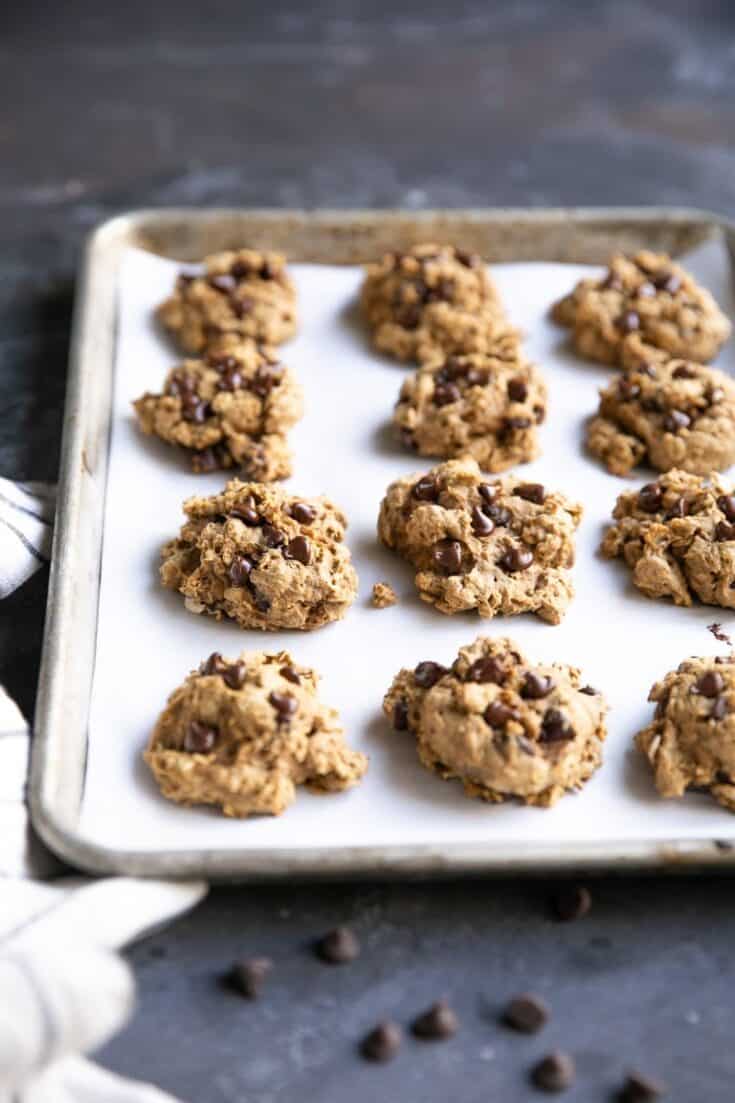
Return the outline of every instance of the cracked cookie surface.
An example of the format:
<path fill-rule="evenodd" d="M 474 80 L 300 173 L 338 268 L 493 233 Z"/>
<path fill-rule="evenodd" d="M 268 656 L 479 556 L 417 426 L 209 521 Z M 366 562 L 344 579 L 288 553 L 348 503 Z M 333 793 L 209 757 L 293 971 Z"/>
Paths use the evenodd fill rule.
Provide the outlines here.
<path fill-rule="evenodd" d="M 638 491 L 628 491 L 619 496 L 613 513 L 614 523 L 606 530 L 600 550 L 606 558 L 622 558 L 631 570 L 634 585 L 649 598 L 671 598 L 676 605 L 690 606 L 695 598 L 706 604 L 735 608 L 735 495 L 731 484 L 715 474 L 709 479 L 674 470 Z"/>
<path fill-rule="evenodd" d="M 502 315 L 502 310 L 497 292 L 480 257 L 451 246 L 427 243 L 414 246 L 405 253 L 386 253 L 379 262 L 367 266 L 360 296 L 361 313 L 371 331 L 376 348 L 401 360 L 417 360 L 421 344 L 426 355 L 443 347 L 458 347 L 462 333 L 476 341 L 475 332 L 481 330 L 483 315 Z M 457 309 L 463 316 L 455 319 L 449 311 Z"/>
<path fill-rule="evenodd" d="M 604 277 L 582 279 L 571 293 L 559 300 L 552 308 L 552 319 L 571 330 L 573 344 L 580 356 L 611 365 L 622 365 L 626 345 L 633 337 L 674 357 L 703 362 L 712 360 L 731 333 L 731 325 L 710 293 L 668 256 L 643 250 L 633 255 L 614 255 Z"/>
<path fill-rule="evenodd" d="M 304 498 L 287 493 L 278 487 L 232 480 L 221 493 L 206 497 L 192 497 L 183 504 L 187 519 L 178 536 L 162 547 L 161 580 L 165 588 L 180 591 L 190 612 L 234 619 L 242 628 L 311 630 L 343 617 L 357 593 L 357 577 L 344 538 L 347 522 L 344 514 L 327 498 Z"/>
<path fill-rule="evenodd" d="M 257 814 L 279 815 L 294 801 L 296 785 L 305 785 L 316 791 L 335 792 L 349 788 L 360 780 L 367 768 L 367 757 L 347 747 L 337 712 L 321 703 L 317 694 L 318 675 L 312 669 L 296 665 L 288 653 L 243 652 L 237 660 L 228 660 L 214 653 L 171 694 L 151 736 L 144 757 L 165 797 L 178 803 L 218 805 L 226 816 L 241 817 Z"/>
<path fill-rule="evenodd" d="M 297 323 L 295 288 L 287 272 L 285 258 L 277 253 L 242 249 L 214 254 L 203 260 L 204 273 L 181 273 L 176 282 L 174 292 L 157 310 L 157 318 L 185 352 L 199 354 L 224 335 L 250 338 L 276 346 L 294 335 Z"/>
<path fill-rule="evenodd" d="M 302 391 L 289 369 L 281 365 L 273 352 L 251 341 L 229 341 L 228 352 L 209 353 L 202 359 L 186 360 L 168 373 L 162 393 L 146 393 L 133 403 L 142 432 L 189 451 L 194 472 L 202 472 L 239 467 L 253 480 L 271 481 L 291 474 L 291 461 L 285 432 L 300 419 L 303 411 Z"/>
<path fill-rule="evenodd" d="M 654 720 L 637 734 L 636 743 L 651 765 L 657 790 L 664 798 L 679 798 L 690 788 L 706 789 L 715 800 L 730 811 L 735 813 L 735 653 L 726 656 L 689 658 L 652 687 L 648 699 L 656 704 Z"/>
<path fill-rule="evenodd" d="M 393 423 L 402 442 L 422 455 L 449 458 L 464 455 L 472 456 L 486 472 L 499 472 L 534 459 L 540 454 L 538 426 L 546 414 L 547 390 L 539 370 L 523 357 L 518 340 L 514 338 L 498 344 L 492 354 L 453 355 L 433 360 L 412 374 L 403 384 L 393 417 Z"/>
<path fill-rule="evenodd" d="M 569 568 L 574 563 L 574 536 L 582 515 L 582 507 L 559 492 L 546 490 L 542 485 L 511 476 L 488 482 L 474 459 L 449 460 L 426 473 L 402 477 L 391 484 L 381 505 L 378 527 L 380 539 L 388 547 L 395 550 L 416 569 L 415 582 L 421 598 L 447 615 L 474 609 L 483 617 L 530 612 L 555 625 L 561 620 L 574 594 Z"/>
<path fill-rule="evenodd" d="M 444 779 L 460 779 L 468 796 L 497 802 L 514 799 L 530 805 L 551 806 L 567 792 L 580 788 L 601 764 L 607 706 L 603 696 L 583 682 L 579 669 L 559 663 L 531 663 L 510 638 L 479 638 L 471 645 L 461 648 L 450 668 L 429 660 L 399 672 L 384 700 L 383 709 L 396 731 L 414 734 L 421 763 Z"/>

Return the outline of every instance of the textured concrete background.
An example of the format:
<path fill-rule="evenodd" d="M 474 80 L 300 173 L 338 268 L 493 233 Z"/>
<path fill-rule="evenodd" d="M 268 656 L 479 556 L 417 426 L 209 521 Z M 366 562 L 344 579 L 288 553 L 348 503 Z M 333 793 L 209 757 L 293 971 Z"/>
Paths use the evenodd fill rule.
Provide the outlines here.
<path fill-rule="evenodd" d="M 735 7 L 729 0 L 645 2 L 434 2 L 240 2 L 31 0 L 0 11 L 0 369 L 4 415 L 0 421 L 0 470 L 3 474 L 53 479 L 57 464 L 73 277 L 81 238 L 101 218 L 136 205 L 217 204 L 423 206 L 672 203 L 735 210 Z M 735 1062 L 732 1044 L 732 914 L 735 892 L 731 881 L 611 879 L 594 884 L 593 914 L 577 924 L 554 925 L 547 914 L 548 885 L 537 881 L 223 890 L 174 928 L 132 951 L 142 994 L 137 1020 L 101 1056 L 113 1068 L 152 1079 L 193 1103 L 399 1100 L 514 1101 L 533 1097 L 524 1077 L 531 1059 L 554 1044 L 574 1051 L 581 1073 L 570 1100 L 607 1100 L 625 1067 L 638 1063 L 670 1081 L 674 1100 L 731 1101 Z M 389 1068 L 368 1067 L 354 1057 L 354 1040 L 385 1013 L 404 1021 L 441 993 L 453 998 L 464 1025 L 455 1041 L 437 1046 L 409 1044 Z M 39 575 L 0 609 L 0 677 L 29 711 L 33 704 L 46 580 Z M 277 963 L 267 996 L 256 1006 L 223 996 L 214 980 L 221 967 L 240 953 L 268 953 Z M 532 986 L 553 1005 L 553 1022 L 540 1038 L 526 1040 L 497 1027 L 497 1010 L 507 996 Z M 341 969 L 323 967 L 310 956 L 308 940 L 341 920 L 355 924 L 367 948 L 357 964 Z"/>

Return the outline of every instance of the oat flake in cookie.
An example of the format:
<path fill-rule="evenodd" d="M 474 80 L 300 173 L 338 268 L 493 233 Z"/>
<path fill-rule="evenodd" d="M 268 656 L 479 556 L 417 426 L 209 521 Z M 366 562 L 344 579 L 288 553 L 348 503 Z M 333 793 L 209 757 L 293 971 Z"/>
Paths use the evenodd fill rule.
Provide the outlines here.
<path fill-rule="evenodd" d="M 680 798 L 688 788 L 707 789 L 715 800 L 731 811 L 735 811 L 735 654 L 721 657 L 689 658 L 652 687 L 648 698 L 657 704 L 653 721 L 636 735 L 636 744 L 652 766 L 656 787 L 662 797 Z"/>
<path fill-rule="evenodd" d="M 585 684 L 578 669 L 558 663 L 530 663 L 511 639 L 479 637 L 472 645 L 462 648 L 449 669 L 434 661 L 423 660 L 412 670 L 400 670 L 384 700 L 382 709 L 396 730 L 414 735 L 421 763 L 444 779 L 460 779 L 468 796 L 496 802 L 512 799 L 548 808 L 567 792 L 579 789 L 601 764 L 607 706 L 603 697 Z"/>
<path fill-rule="evenodd" d="M 157 318 L 185 352 L 198 354 L 223 335 L 230 334 L 254 339 L 274 345 L 280 344 L 294 335 L 297 323 L 296 292 L 286 269 L 285 258 L 277 253 L 242 249 L 218 253 L 205 258 L 203 274 L 182 274 L 178 277 L 173 295 L 158 308 Z"/>
<path fill-rule="evenodd" d="M 183 506 L 187 519 L 178 536 L 162 548 L 161 580 L 165 587 L 183 593 L 188 611 L 235 619 L 241 627 L 272 630 L 285 628 L 311 630 L 343 617 L 357 593 L 357 578 L 344 537 L 347 522 L 343 513 L 327 498 L 304 499 L 276 487 L 231 480 L 219 495 L 189 498 Z"/>
<path fill-rule="evenodd" d="M 676 605 L 690 606 L 696 598 L 706 604 L 735 608 L 735 496 L 732 485 L 716 474 L 709 479 L 674 470 L 636 491 L 627 491 L 619 496 L 613 514 L 614 522 L 606 531 L 600 551 L 607 558 L 621 557 L 631 569 L 634 585 L 649 598 L 671 598 Z"/>
<path fill-rule="evenodd" d="M 215 652 L 172 693 L 152 735 L 144 757 L 165 797 L 178 803 L 217 805 L 226 816 L 241 817 L 257 814 L 280 814 L 293 802 L 296 785 L 304 784 L 316 791 L 333 792 L 347 789 L 361 779 L 367 768 L 367 757 L 346 747 L 337 712 L 321 703 L 317 695 L 318 675 L 311 669 L 296 665 L 288 653 L 244 652 L 237 660 L 227 660 Z"/>
<path fill-rule="evenodd" d="M 662 472 L 677 468 L 699 474 L 725 469 L 735 462 L 735 382 L 725 373 L 694 362 L 658 358 L 629 368 L 602 390 L 598 414 L 587 425 L 587 444 L 590 452 L 599 458 L 613 475 L 626 475 L 637 465 L 646 464 Z"/>
<path fill-rule="evenodd" d="M 246 340 L 234 338 L 218 353 L 208 352 L 203 359 L 186 360 L 168 373 L 162 393 L 146 393 L 133 404 L 143 432 L 185 449 L 190 453 L 193 471 L 200 472 L 238 467 L 253 480 L 270 481 L 288 476 L 291 472 L 291 460 L 285 432 L 302 417 L 303 405 L 302 391 L 289 369 L 280 364 L 273 351 Z"/>
<path fill-rule="evenodd" d="M 391 484 L 381 505 L 378 528 L 381 541 L 409 561 L 416 570 L 415 581 L 420 597 L 447 615 L 473 609 L 483 617 L 530 612 L 555 625 L 561 620 L 574 594 L 569 568 L 574 563 L 574 538 L 583 508 L 560 493 L 533 482 L 511 476 L 489 482 L 473 458 L 444 462 L 426 473 L 403 477 Z"/>
<path fill-rule="evenodd" d="M 712 360 L 731 333 L 731 325 L 709 292 L 698 285 L 686 271 L 667 256 L 641 251 L 632 256 L 614 255 L 604 277 L 583 279 L 572 292 L 556 303 L 552 309 L 552 317 L 558 323 L 570 328 L 575 349 L 583 357 L 608 364 L 621 366 L 626 346 L 631 339 L 637 339 L 672 356 L 703 362 Z"/>
<path fill-rule="evenodd" d="M 455 457 L 472 456 L 484 471 L 499 472 L 534 459 L 540 454 L 538 426 L 546 414 L 547 394 L 545 384 L 537 368 L 523 357 L 517 337 L 502 342 L 489 354 L 452 355 L 431 361 L 410 376 L 403 384 L 393 417 L 393 422 L 400 440 L 423 456 Z"/>

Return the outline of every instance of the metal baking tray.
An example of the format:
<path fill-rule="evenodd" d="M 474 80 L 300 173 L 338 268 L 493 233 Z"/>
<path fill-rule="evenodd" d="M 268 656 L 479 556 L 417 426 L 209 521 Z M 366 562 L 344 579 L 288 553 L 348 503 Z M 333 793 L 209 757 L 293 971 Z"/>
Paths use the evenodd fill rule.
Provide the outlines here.
<path fill-rule="evenodd" d="M 110 438 L 118 267 L 123 250 L 132 245 L 179 261 L 194 261 L 211 252 L 243 244 L 284 250 L 292 261 L 353 264 L 370 261 L 389 248 L 402 248 L 421 240 L 445 241 L 479 252 L 491 262 L 528 260 L 603 263 L 613 249 L 632 250 L 645 246 L 679 256 L 717 234 L 725 238 L 731 262 L 735 264 L 735 227 L 716 215 L 692 209 L 596 209 L 431 211 L 145 210 L 121 215 L 102 224 L 88 240 L 77 290 L 63 438 L 57 515 L 29 787 L 29 801 L 34 826 L 52 850 L 73 865 L 89 871 L 167 877 L 201 876 L 211 879 L 256 879 L 269 877 L 396 876 L 566 869 L 726 869 L 735 865 L 735 845 L 712 839 L 589 844 L 583 840 L 565 845 L 509 847 L 490 838 L 481 845 L 371 847 L 335 850 L 313 848 L 259 852 L 208 850 L 142 852 L 114 850 L 88 843 L 77 830 L 85 782 L 88 717 L 94 667 L 103 536 L 103 514 Z"/>

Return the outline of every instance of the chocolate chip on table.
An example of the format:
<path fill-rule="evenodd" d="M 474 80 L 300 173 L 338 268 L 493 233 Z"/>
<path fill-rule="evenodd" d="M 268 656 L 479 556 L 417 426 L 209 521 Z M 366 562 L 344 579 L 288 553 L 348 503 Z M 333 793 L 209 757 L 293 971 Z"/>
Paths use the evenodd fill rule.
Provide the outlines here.
<path fill-rule="evenodd" d="M 411 492 L 413 497 L 419 501 L 436 502 L 439 495 L 439 488 L 436 479 L 431 476 L 423 476 L 414 485 Z"/>
<path fill-rule="evenodd" d="M 330 931 L 315 943 L 316 954 L 324 961 L 330 964 L 346 964 L 356 959 L 360 953 L 360 944 L 354 932 L 346 926 L 340 926 Z"/>
<path fill-rule="evenodd" d="M 244 960 L 233 963 L 225 979 L 229 987 L 248 999 L 255 999 L 259 997 L 264 983 L 273 967 L 271 959 L 264 957 L 258 957 Z"/>
<path fill-rule="evenodd" d="M 317 513 L 316 509 L 307 503 L 303 502 L 296 502 L 291 505 L 290 512 L 291 517 L 299 523 L 309 525 L 315 520 Z"/>
<path fill-rule="evenodd" d="M 653 1103 L 665 1095 L 666 1089 L 664 1084 L 636 1071 L 632 1071 L 627 1076 L 620 1092 L 616 1098 L 616 1103 Z"/>
<path fill-rule="evenodd" d="M 723 676 L 717 671 L 708 671 L 701 675 L 697 682 L 695 687 L 697 693 L 708 698 L 715 698 L 724 690 L 725 682 Z"/>
<path fill-rule="evenodd" d="M 415 1036 L 423 1040 L 445 1040 L 454 1036 L 458 1030 L 459 1024 L 458 1017 L 446 1000 L 439 1000 L 415 1019 L 411 1026 L 412 1032 Z"/>
<path fill-rule="evenodd" d="M 498 562 L 502 569 L 508 573 L 517 573 L 529 567 L 533 561 L 533 554 L 529 549 L 513 546 L 506 550 Z"/>
<path fill-rule="evenodd" d="M 717 499 L 717 505 L 721 511 L 725 514 L 726 519 L 731 523 L 735 523 L 735 495 L 720 495 Z"/>
<path fill-rule="evenodd" d="M 378 1062 L 387 1062 L 395 1057 L 402 1043 L 403 1035 L 401 1027 L 392 1021 L 387 1020 L 378 1024 L 363 1040 L 361 1044 L 361 1053 L 366 1059 Z"/>
<path fill-rule="evenodd" d="M 554 1051 L 546 1056 L 534 1066 L 531 1072 L 531 1080 L 535 1087 L 547 1093 L 556 1093 L 564 1091 L 571 1087 L 574 1082 L 576 1074 L 575 1064 L 571 1056 L 560 1051 Z"/>
<path fill-rule="evenodd" d="M 503 1022 L 518 1032 L 530 1034 L 540 1031 L 548 1021 L 549 1011 L 543 1000 L 532 994 L 522 994 L 511 1000 L 503 1014 Z"/>
<path fill-rule="evenodd" d="M 288 665 L 281 668 L 280 671 L 281 676 L 293 684 L 300 684 L 301 679 L 299 674 L 293 666 Z"/>
<path fill-rule="evenodd" d="M 405 700 L 401 699 L 394 706 L 392 717 L 393 728 L 398 731 L 408 731 L 408 707 Z"/>
<path fill-rule="evenodd" d="M 640 510 L 647 513 L 656 513 L 661 507 L 663 496 L 662 488 L 656 483 L 651 483 L 643 486 L 637 496 L 637 505 Z"/>
<path fill-rule="evenodd" d="M 471 513 L 471 523 L 474 534 L 480 537 L 489 536 L 495 529 L 495 524 L 479 506 L 473 506 Z"/>
<path fill-rule="evenodd" d="M 303 565 L 308 565 L 311 558 L 311 546 L 306 537 L 299 535 L 291 540 L 286 547 L 284 551 L 284 556 L 289 559 L 295 560 Z"/>
<path fill-rule="evenodd" d="M 592 901 L 589 890 L 583 886 L 568 886 L 557 891 L 554 895 L 552 901 L 553 911 L 557 919 L 564 922 L 577 920 L 587 915 L 590 910 Z"/>
<path fill-rule="evenodd" d="M 252 561 L 246 556 L 237 556 L 233 560 L 228 570 L 228 576 L 233 585 L 242 587 L 248 584 L 250 574 L 254 565 Z"/>
<path fill-rule="evenodd" d="M 423 661 L 418 664 L 414 671 L 414 679 L 417 685 L 424 689 L 428 689 L 435 685 L 438 680 L 446 673 L 446 668 L 440 664 L 432 661 Z"/>
<path fill-rule="evenodd" d="M 732 640 L 728 633 L 723 630 L 721 623 L 717 622 L 714 622 L 707 626 L 708 631 L 712 634 L 715 639 L 732 646 Z"/>
<path fill-rule="evenodd" d="M 535 483 L 518 485 L 513 491 L 513 495 L 535 504 L 542 504 L 545 500 L 546 495 L 544 485 Z"/>
<path fill-rule="evenodd" d="M 495 700 L 488 705 L 483 714 L 484 720 L 490 727 L 500 729 L 504 727 L 510 719 L 517 719 L 517 714 L 513 708 L 499 700 Z"/>
<path fill-rule="evenodd" d="M 492 656 L 487 656 L 478 659 L 473 662 L 467 671 L 466 680 L 484 684 L 491 683 L 501 685 L 507 680 L 507 672 L 498 659 Z"/>
<path fill-rule="evenodd" d="M 541 675 L 533 671 L 527 671 L 524 678 L 521 688 L 521 696 L 526 699 L 534 700 L 541 699 L 548 695 L 554 687 L 554 679 L 547 675 Z"/>
<path fill-rule="evenodd" d="M 265 524 L 262 529 L 264 542 L 268 548 L 277 548 L 282 546 L 286 543 L 286 538 L 283 532 L 271 524 Z"/>
<path fill-rule="evenodd" d="M 277 713 L 278 723 L 286 723 L 297 710 L 298 706 L 297 700 L 289 694 L 272 691 L 269 695 L 268 700 Z"/>
<path fill-rule="evenodd" d="M 458 386 L 453 383 L 440 383 L 435 386 L 433 397 L 434 404 L 440 407 L 458 402 L 461 397 L 461 393 Z"/>
<path fill-rule="evenodd" d="M 640 325 L 640 318 L 637 312 L 633 310 L 625 312 L 619 319 L 618 323 L 621 329 L 625 332 L 632 332 L 639 329 Z"/>
<path fill-rule="evenodd" d="M 200 668 L 201 675 L 222 675 L 228 666 L 221 653 L 214 652 L 207 658 Z"/>
<path fill-rule="evenodd" d="M 242 688 L 247 675 L 247 668 L 245 662 L 240 660 L 226 667 L 222 674 L 222 678 L 227 686 L 235 690 Z"/>
<path fill-rule="evenodd" d="M 512 401 L 519 402 L 525 402 L 528 396 L 528 387 L 524 380 L 518 378 L 509 380 L 507 387 L 507 392 L 508 396 Z"/>
<path fill-rule="evenodd" d="M 735 525 L 724 521 L 721 521 L 716 524 L 714 532 L 716 541 L 721 542 L 731 541 L 735 540 Z"/>
<path fill-rule="evenodd" d="M 566 741 L 574 738 L 574 731 L 570 726 L 566 717 L 559 709 L 549 708 L 544 715 L 539 736 L 541 742 L 550 743 Z"/>
<path fill-rule="evenodd" d="M 462 546 L 460 542 L 450 538 L 446 538 L 435 543 L 432 549 L 432 557 L 435 564 L 448 576 L 460 573 L 462 568 Z"/>
<path fill-rule="evenodd" d="M 675 409 L 670 411 L 665 417 L 663 423 L 664 429 L 668 432 L 675 433 L 681 429 L 689 427 L 691 423 L 691 417 L 682 411 Z"/>
<path fill-rule="evenodd" d="M 193 720 L 184 736 L 183 749 L 188 753 L 209 753 L 215 746 L 218 735 L 217 729 L 202 722 Z"/>

